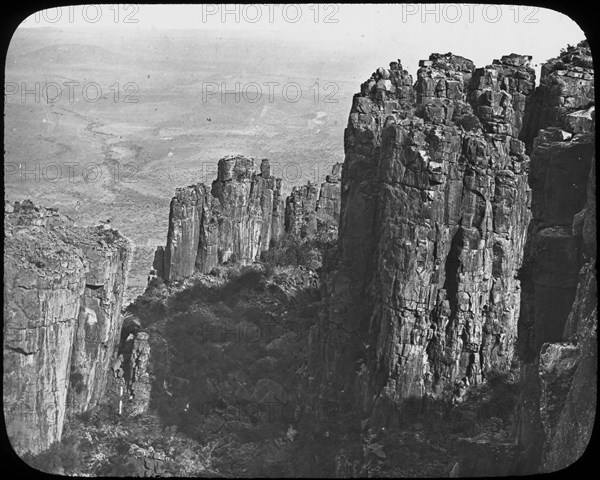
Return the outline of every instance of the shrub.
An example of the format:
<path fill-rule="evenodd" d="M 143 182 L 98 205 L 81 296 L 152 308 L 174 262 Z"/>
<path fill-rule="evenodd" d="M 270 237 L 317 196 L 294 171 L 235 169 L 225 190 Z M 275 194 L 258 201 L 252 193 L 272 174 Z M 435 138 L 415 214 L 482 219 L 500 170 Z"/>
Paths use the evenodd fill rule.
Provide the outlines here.
<path fill-rule="evenodd" d="M 312 267 L 315 262 L 321 263 L 324 255 L 336 246 L 337 232 L 337 227 L 333 219 L 325 220 L 318 219 L 317 224 L 318 225 L 316 234 L 312 237 L 306 238 L 299 237 L 293 234 L 286 234 L 276 243 L 271 246 L 270 250 L 263 255 L 263 260 L 268 264 L 275 266 L 305 266 Z"/>
<path fill-rule="evenodd" d="M 66 438 L 62 443 L 58 442 L 53 443 L 48 449 L 36 455 L 27 454 L 22 457 L 23 461 L 33 468 L 42 472 L 62 475 L 63 474 L 72 475 L 78 473 L 82 465 L 81 452 L 76 448 L 75 439 L 72 438 L 68 440 Z"/>
<path fill-rule="evenodd" d="M 161 320 L 166 316 L 167 310 L 165 304 L 169 294 L 167 287 L 163 281 L 153 281 L 146 290 L 143 295 L 138 296 L 133 303 L 127 307 L 126 312 L 139 318 L 145 327 Z"/>

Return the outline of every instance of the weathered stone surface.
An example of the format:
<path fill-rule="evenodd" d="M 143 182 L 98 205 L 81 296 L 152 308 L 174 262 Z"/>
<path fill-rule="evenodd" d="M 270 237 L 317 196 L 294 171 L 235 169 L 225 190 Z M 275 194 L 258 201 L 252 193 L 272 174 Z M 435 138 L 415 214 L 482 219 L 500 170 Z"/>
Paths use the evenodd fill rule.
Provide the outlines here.
<path fill-rule="evenodd" d="M 326 308 L 312 331 L 308 378 L 325 397 L 330 394 L 345 405 L 360 403 L 365 416 L 385 425 L 385 406 L 407 398 L 439 393 L 457 380 L 466 385 L 481 382 L 491 369 L 508 369 L 516 336 L 520 289 L 516 274 L 521 263 L 524 239 L 530 216 L 527 177 L 529 160 L 515 132 L 485 133 L 478 127 L 464 129 L 452 120 L 473 114 L 473 107 L 467 101 L 467 88 L 472 82 L 473 63 L 461 56 L 434 54 L 419 70 L 414 90 L 379 88 L 377 71 L 355 96 L 345 136 L 346 157 L 342 182 L 338 270 L 322 279 Z M 393 86 L 411 85 L 410 76 L 395 63 L 389 71 Z M 501 67 L 512 72 L 516 67 Z"/>
<path fill-rule="evenodd" d="M 317 215 L 318 219 L 332 223 L 337 226 L 339 222 L 341 203 L 341 187 L 340 180 L 342 165 L 338 163 L 333 166 L 331 174 L 326 176 L 326 181 L 321 186 L 317 208 Z"/>
<path fill-rule="evenodd" d="M 317 186 L 310 182 L 307 185 L 299 187 L 293 187 L 291 194 L 286 200 L 285 223 L 285 231 L 300 237 L 306 237 L 314 235 L 317 230 L 317 205 L 319 197 L 319 190 Z"/>
<path fill-rule="evenodd" d="M 185 279 L 196 271 L 207 273 L 220 264 L 234 260 L 242 264 L 249 264 L 256 260 L 286 233 L 303 237 L 315 235 L 317 228 L 317 220 L 326 221 L 337 226 L 340 212 L 340 185 L 341 164 L 336 164 L 320 188 L 310 183 L 302 187 L 294 187 L 291 194 L 285 201 L 281 193 L 281 180 L 272 176 L 269 161 L 265 159 L 261 161 L 260 173 L 255 172 L 254 160 L 240 155 L 222 158 L 219 162 L 218 175 L 210 190 L 203 184 L 199 184 L 177 189 L 170 206 L 169 225 L 166 247 L 159 247 L 156 252 L 153 265 L 157 275 L 168 281 Z"/>
<path fill-rule="evenodd" d="M 595 111 L 595 106 L 590 106 L 589 108 L 581 110 L 576 111 L 567 115 L 565 118 L 565 124 L 568 129 L 574 133 L 593 133 L 593 122 Z"/>
<path fill-rule="evenodd" d="M 281 181 L 270 175 L 270 166 L 268 160 L 262 160 L 260 173 L 256 173 L 253 159 L 238 155 L 219 159 L 218 176 L 210 190 L 203 183 L 178 189 L 171 203 L 167 241 L 162 260 L 162 277 L 169 281 L 189 277 L 195 270 L 206 274 L 219 264 L 234 259 L 243 264 L 251 263 L 259 257 L 260 253 L 268 250 L 271 242 L 278 240 L 283 231 L 283 202 L 280 191 Z"/>
<path fill-rule="evenodd" d="M 542 467 L 542 471 L 551 472 L 565 468 L 577 460 L 584 452 L 589 444 L 595 420 L 597 399 L 597 292 L 596 265 L 593 261 L 582 268 L 577 293 L 568 322 L 569 326 L 577 325 L 574 334 L 568 335 L 568 327 L 565 332 L 565 338 L 571 341 L 565 344 L 547 344 L 546 349 L 542 351 L 540 363 L 540 374 L 542 386 L 540 406 L 546 439 Z M 572 357 L 563 353 L 574 352 Z M 552 355 L 558 351 L 563 355 Z"/>
<path fill-rule="evenodd" d="M 530 183 L 532 187 L 532 208 L 533 218 L 528 230 L 524 264 L 520 274 L 523 287 L 521 314 L 519 321 L 519 356 L 523 362 L 517 439 L 528 454 L 531 473 L 561 469 L 576 461 L 587 447 L 593 426 L 596 406 L 597 324 L 595 192 L 594 125 L 594 108 L 593 71 L 586 41 L 571 47 L 543 67 L 541 84 L 532 99 L 530 124 L 524 129 L 532 145 Z"/>
<path fill-rule="evenodd" d="M 332 168 L 332 173 L 326 176 L 326 181 L 322 183 L 320 189 L 309 181 L 307 185 L 300 187 L 294 187 L 286 202 L 285 231 L 301 238 L 314 236 L 318 228 L 318 221 L 324 222 L 334 226 L 338 225 L 341 205 L 341 188 L 340 179 L 342 164 L 335 164 Z"/>
<path fill-rule="evenodd" d="M 166 247 L 164 251 L 163 270 L 164 278 L 168 280 L 176 278 L 185 278 L 194 272 L 200 236 L 200 224 L 204 217 L 204 203 L 206 195 L 206 189 L 204 185 L 176 189 L 176 194 L 171 203 L 169 217 L 169 228 Z"/>
<path fill-rule="evenodd" d="M 526 99 L 533 93 L 535 85 L 535 70 L 528 65 L 532 57 L 512 54 L 493 61 L 492 64 L 474 71 L 469 87 L 468 99 L 484 127 L 485 131 L 493 133 L 504 133 L 518 137 L 521 130 L 526 103 Z"/>
<path fill-rule="evenodd" d="M 164 278 L 164 264 L 163 260 L 164 256 L 164 246 L 159 246 L 155 252 L 153 263 L 153 268 L 154 272 L 153 274 L 157 277 Z"/>
<path fill-rule="evenodd" d="M 580 248 L 582 268 L 579 272 L 576 294 L 565 325 L 561 343 L 549 343 L 542 346 L 539 359 L 539 370 L 541 387 L 540 404 L 541 419 L 544 429 L 545 442 L 542 460 L 542 471 L 549 472 L 559 470 L 573 463 L 583 454 L 590 440 L 595 418 L 597 397 L 597 289 L 596 266 L 597 249 L 596 240 L 596 228 L 595 163 L 592 163 L 587 190 L 588 195 L 582 218 L 584 225 L 581 230 L 581 235 L 575 235 Z"/>
<path fill-rule="evenodd" d="M 67 402 L 70 413 L 80 413 L 96 405 L 103 398 L 107 380 L 108 369 L 121 328 L 121 312 L 126 279 L 128 272 L 128 262 L 131 255 L 129 248 L 121 238 L 110 238 L 105 244 L 101 237 L 103 232 L 99 231 L 97 235 L 81 238 L 78 244 L 89 263 L 89 269 L 86 278 L 86 286 L 82 300 L 71 358 L 70 374 L 71 382 Z M 114 235 L 111 230 L 109 237 Z"/>
<path fill-rule="evenodd" d="M 220 161 L 219 166 L 235 161 L 233 181 L 227 181 L 215 180 L 212 185 L 211 194 L 218 202 L 212 201 L 212 215 L 215 219 L 218 227 L 217 240 L 217 254 L 219 263 L 228 261 L 233 258 L 243 264 L 250 263 L 258 258 L 261 252 L 269 249 L 273 211 L 273 202 L 276 179 L 272 177 L 263 177 L 254 172 L 254 160 L 238 156 L 233 159 Z M 205 267 L 198 265 L 198 269 L 204 272 L 210 271 Z M 264 173 L 271 169 L 264 168 Z"/>
<path fill-rule="evenodd" d="M 136 415 L 145 412 L 148 408 L 150 400 L 151 386 L 151 376 L 149 368 L 150 352 L 149 333 L 143 331 L 139 331 L 129 336 L 126 340 L 124 351 L 125 360 L 124 365 L 124 378 L 126 382 L 126 402 L 128 413 L 132 415 Z"/>
<path fill-rule="evenodd" d="M 525 141 L 529 153 L 533 148 L 533 141 L 538 135 L 540 130 L 550 127 L 557 127 L 569 131 L 579 130 L 573 124 L 581 122 L 581 127 L 584 133 L 589 122 L 575 119 L 569 115 L 582 110 L 587 110 L 595 103 L 594 82 L 594 74 L 591 53 L 586 39 L 574 47 L 570 46 L 557 57 L 550 60 L 542 66 L 540 84 L 528 103 L 524 117 L 524 126 L 520 138 Z"/>
<path fill-rule="evenodd" d="M 276 179 L 275 188 L 273 196 L 273 208 L 271 228 L 271 234 L 270 245 L 276 242 L 281 238 L 285 231 L 285 200 L 281 193 L 281 179 Z"/>
<path fill-rule="evenodd" d="M 117 232 L 105 227 L 81 228 L 55 210 L 36 207 L 30 202 L 26 201 L 5 209 L 4 352 L 4 414 L 9 438 L 17 453 L 39 452 L 61 438 L 65 415 L 93 407 L 101 399 L 106 383 L 108 367 L 121 326 L 120 313 L 131 251 L 130 242 Z"/>
<path fill-rule="evenodd" d="M 535 147 L 532 153 L 529 183 L 532 188 L 532 208 L 533 218 L 529 226 L 524 265 L 520 273 L 523 283 L 522 307 L 519 334 L 520 356 L 524 361 L 530 361 L 537 356 L 543 343 L 561 340 L 565 322 L 571 308 L 577 285 L 578 272 L 580 268 L 575 239 L 572 232 L 573 219 L 586 203 L 586 187 L 594 146 L 592 137 L 587 134 L 578 134 L 566 141 L 556 137 L 557 128 L 542 129 L 534 142 Z"/>
<path fill-rule="evenodd" d="M 106 401 L 116 411 L 121 415 L 133 416 L 145 413 L 150 405 L 152 386 L 156 379 L 155 370 L 164 369 L 169 358 L 160 350 L 165 347 L 165 339 L 154 330 L 150 331 L 144 330 L 139 319 L 135 316 L 130 315 L 124 320 L 119 346 L 112 363 L 109 373 L 109 380 L 107 384 Z"/>
<path fill-rule="evenodd" d="M 445 54 L 431 54 L 428 60 L 417 72 L 417 80 L 414 87 L 416 95 L 417 115 L 434 124 L 450 124 L 455 116 L 472 113 L 470 106 L 466 102 L 466 94 L 468 86 L 471 80 L 474 64 L 469 60 L 459 56 L 449 53 Z"/>

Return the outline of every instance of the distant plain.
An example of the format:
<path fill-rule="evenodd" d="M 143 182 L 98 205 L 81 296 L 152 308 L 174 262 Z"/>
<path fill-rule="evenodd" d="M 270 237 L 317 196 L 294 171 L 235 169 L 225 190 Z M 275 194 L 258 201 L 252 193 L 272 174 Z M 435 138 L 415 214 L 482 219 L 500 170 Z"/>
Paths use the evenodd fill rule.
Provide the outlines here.
<path fill-rule="evenodd" d="M 275 175 L 283 178 L 284 193 L 308 181 L 321 183 L 333 163 L 343 161 L 343 134 L 353 94 L 364 79 L 351 76 L 353 59 L 325 58 L 298 44 L 200 31 L 133 30 L 123 35 L 111 30 L 100 35 L 89 30 L 17 29 L 9 47 L 5 72 L 5 199 L 12 201 L 29 198 L 37 204 L 57 208 L 84 226 L 106 221 L 132 239 L 136 247 L 127 296 L 128 302 L 143 291 L 156 247 L 166 242 L 170 198 L 177 187 L 214 180 L 218 158 L 238 152 L 258 159 L 270 158 Z M 239 92 L 222 95 L 221 89 Z"/>

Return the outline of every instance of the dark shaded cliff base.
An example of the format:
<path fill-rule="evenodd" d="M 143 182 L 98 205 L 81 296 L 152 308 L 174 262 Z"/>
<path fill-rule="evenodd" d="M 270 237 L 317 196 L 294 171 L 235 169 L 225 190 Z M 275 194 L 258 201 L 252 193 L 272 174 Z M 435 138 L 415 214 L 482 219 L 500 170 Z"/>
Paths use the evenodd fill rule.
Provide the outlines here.
<path fill-rule="evenodd" d="M 499 455 L 505 462 L 515 449 L 510 444 L 516 385 L 513 377 L 502 374 L 464 398 L 460 406 L 451 402 L 455 392 L 449 391 L 446 400 L 425 405 L 420 399 L 406 405 L 395 427 L 371 432 L 360 441 L 360 432 L 348 432 L 344 412 L 334 403 L 323 409 L 302 403 L 297 387 L 304 381 L 308 331 L 317 316 L 321 299 L 317 277 L 307 266 L 297 264 L 271 268 L 265 265 L 222 267 L 212 275 L 196 275 L 178 286 L 169 286 L 156 279 L 126 314 L 119 353 L 127 354 L 128 337 L 144 339 L 149 348 L 132 389 L 133 398 L 124 401 L 122 415 L 118 416 L 119 392 L 119 366 L 111 371 L 108 397 L 103 405 L 68 419 L 61 441 L 39 455 L 23 457 L 34 468 L 55 473 L 99 476 L 201 476 L 246 477 L 366 475 L 436 477 L 447 476 L 454 466 L 469 455 L 478 457 L 474 472 L 488 471 L 495 457 L 479 452 L 481 443 L 493 440 L 503 445 Z M 346 456 L 337 451 L 342 445 Z"/>

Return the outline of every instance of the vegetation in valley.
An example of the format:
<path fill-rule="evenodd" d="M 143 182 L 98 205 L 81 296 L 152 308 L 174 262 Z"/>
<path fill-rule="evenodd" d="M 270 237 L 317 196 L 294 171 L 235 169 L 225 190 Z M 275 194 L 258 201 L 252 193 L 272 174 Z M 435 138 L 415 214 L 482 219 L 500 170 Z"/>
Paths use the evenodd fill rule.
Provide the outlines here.
<path fill-rule="evenodd" d="M 337 409 L 327 419 L 306 404 L 301 394 L 306 366 L 309 332 L 318 317 L 321 303 L 317 272 L 309 267 L 331 268 L 334 260 L 336 236 L 320 227 L 318 236 L 301 241 L 286 236 L 268 252 L 260 263 L 245 267 L 232 263 L 218 267 L 209 275 L 198 275 L 179 283 L 168 284 L 155 278 L 125 313 L 124 337 L 141 329 L 150 335 L 152 389 L 147 413 L 136 415 L 118 415 L 116 404 L 110 402 L 68 420 L 61 442 L 36 456 L 27 455 L 24 460 L 38 470 L 67 475 L 118 476 L 241 476 L 245 477 L 352 476 L 445 476 L 465 453 L 464 439 L 486 439 L 501 442 L 510 441 L 516 382 L 506 374 L 494 376 L 487 384 L 471 391 L 461 405 L 452 405 L 450 391 L 447 400 L 406 402 L 395 426 L 384 429 L 352 432 L 348 428 L 353 413 Z"/>

